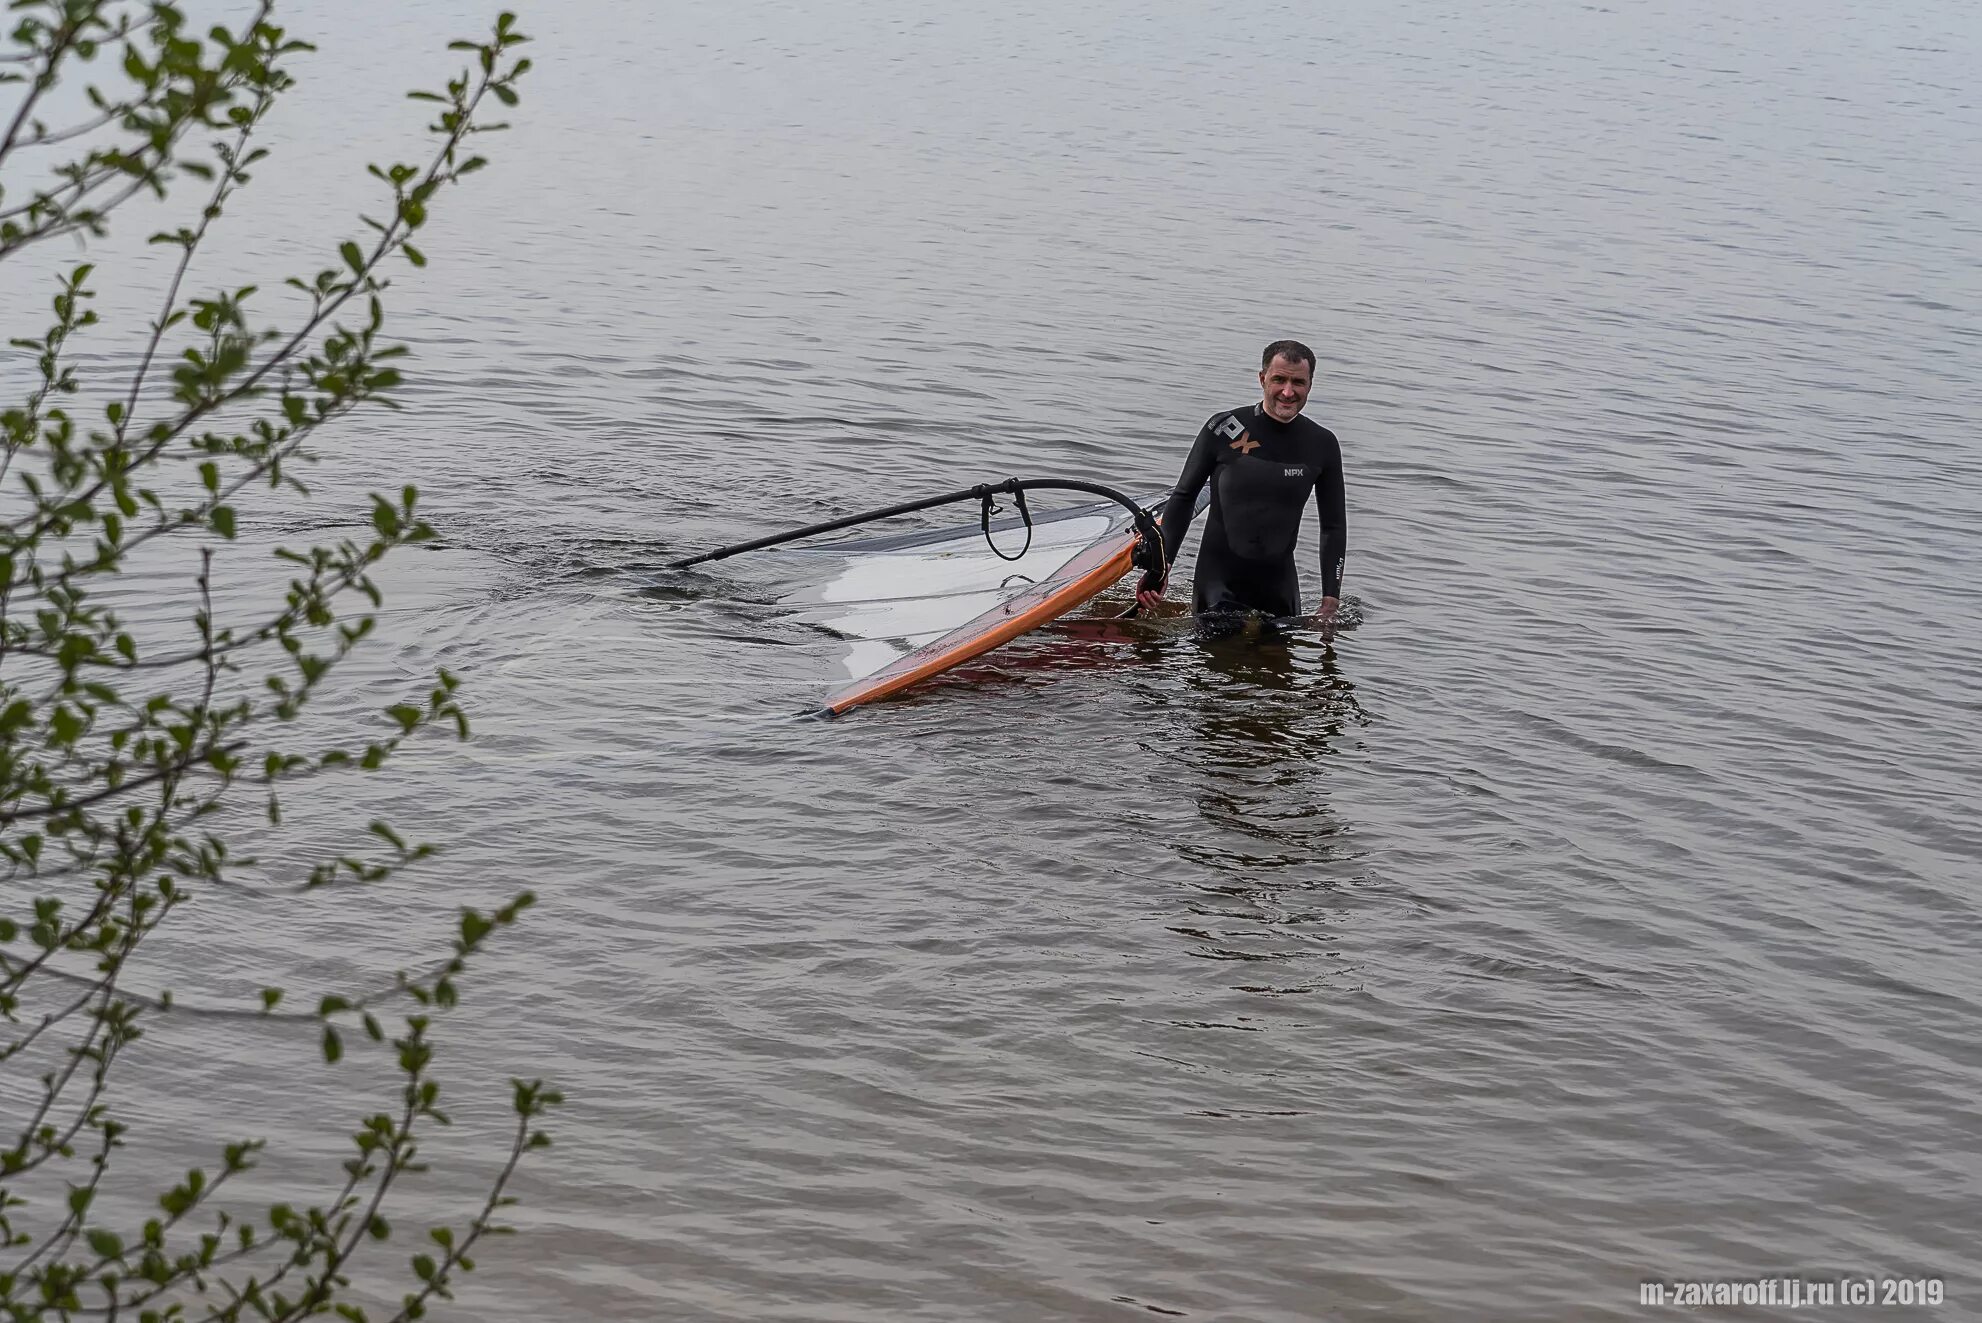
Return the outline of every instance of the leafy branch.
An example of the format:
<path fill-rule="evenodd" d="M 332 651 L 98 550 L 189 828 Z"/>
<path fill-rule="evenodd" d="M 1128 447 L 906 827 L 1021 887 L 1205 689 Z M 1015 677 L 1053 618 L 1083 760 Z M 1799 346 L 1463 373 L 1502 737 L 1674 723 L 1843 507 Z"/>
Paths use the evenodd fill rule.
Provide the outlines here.
<path fill-rule="evenodd" d="M 433 1069 L 439 1018 L 456 1008 L 470 962 L 533 901 L 528 891 L 489 912 L 464 907 L 448 953 L 365 995 L 323 994 L 312 1011 L 281 1011 L 282 988 L 264 988 L 257 1005 L 204 1007 L 134 986 L 137 952 L 199 893 L 274 903 L 284 894 L 241 885 L 256 840 L 282 830 L 284 797 L 385 766 L 409 739 L 470 732 L 455 676 L 440 669 L 422 695 L 391 700 L 358 738 L 301 743 L 296 724 L 373 629 L 384 597 L 373 575 L 391 553 L 433 538 L 413 485 L 371 499 L 355 533 L 319 545 L 269 548 L 288 586 L 277 601 L 224 624 L 215 608 L 221 548 L 251 539 L 256 493 L 311 495 L 295 475 L 333 425 L 370 403 L 393 408 L 406 349 L 384 340 L 386 262 L 428 263 L 415 241 L 444 190 L 484 166 L 468 139 L 494 130 L 484 104 L 516 105 L 523 36 L 505 12 L 484 40 L 453 43 L 468 65 L 441 90 L 412 95 L 437 107 L 424 159 L 370 169 L 390 197 L 367 242 L 340 242 L 336 263 L 287 282 L 303 306 L 285 325 L 258 321 L 252 285 L 189 294 L 200 259 L 267 152 L 256 141 L 294 83 L 293 61 L 314 49 L 273 22 L 274 0 L 259 0 L 246 22 L 196 37 L 172 0 L 11 0 L 0 78 L 21 97 L 0 119 L 0 261 L 54 236 L 100 237 L 122 204 L 144 191 L 164 200 L 181 178 L 204 185 L 189 223 L 150 236 L 175 249 L 134 367 L 109 382 L 74 350 L 98 324 L 91 262 L 57 275 L 46 328 L 7 341 L 34 369 L 17 405 L 0 409 L 0 1019 L 18 1030 L 0 1042 L 0 1082 L 33 1102 L 0 1136 L 1 1320 L 110 1317 L 288 1320 L 330 1312 L 364 1323 L 347 1289 L 367 1246 L 391 1236 L 385 1208 L 415 1174 L 428 1128 L 450 1124 Z M 262 1152 L 261 1140 L 238 1139 L 157 1197 L 158 1213 L 134 1229 L 101 1212 L 99 1197 L 140 1133 L 117 1114 L 122 1053 L 174 1012 L 311 1024 L 327 1064 L 344 1058 L 347 1037 L 390 1056 L 400 1079 L 397 1105 L 364 1118 L 331 1198 L 245 1217 L 218 1197 Z M 461 1228 L 433 1227 L 396 1318 L 419 1319 L 500 1225 L 510 1179 L 526 1153 L 549 1142 L 540 1124 L 561 1098 L 540 1082 L 512 1082 L 513 1142 L 479 1210 Z M 377 886 L 432 858 L 433 848 L 375 820 L 372 850 L 330 850 L 290 890 Z M 176 601 L 120 591 L 120 574 L 172 538 L 196 551 L 189 637 L 154 638 Z M 41 114 L 55 86 L 100 60 L 116 68 L 122 86 L 86 85 L 87 111 L 53 126 Z M 7 173 L 26 151 L 60 153 L 36 187 L 7 191 Z M 65 1197 L 52 1209 L 34 1191 L 74 1164 Z M 396 1031 L 385 1023 L 390 999 L 404 1001 Z"/>

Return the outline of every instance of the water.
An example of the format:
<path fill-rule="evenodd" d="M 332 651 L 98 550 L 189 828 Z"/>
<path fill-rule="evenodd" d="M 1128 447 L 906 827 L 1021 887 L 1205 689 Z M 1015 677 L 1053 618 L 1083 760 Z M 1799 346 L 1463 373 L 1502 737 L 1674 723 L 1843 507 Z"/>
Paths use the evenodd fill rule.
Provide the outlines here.
<path fill-rule="evenodd" d="M 445 1061 L 462 1125 L 400 1221 L 467 1212 L 496 1155 L 504 1074 L 549 1074 L 571 1094 L 553 1153 L 526 1168 L 518 1238 L 488 1255 L 449 1316 L 478 1319 L 1636 1319 L 1641 1279 L 1943 1277 L 1947 1318 L 1982 1316 L 1975 788 L 1978 486 L 1982 26 L 1965 6 L 1827 1 L 1772 15 L 1676 1 L 1634 6 L 1024 6 L 968 15 L 903 4 L 564 5 L 524 15 L 539 64 L 494 166 L 452 197 L 394 307 L 420 358 L 407 412 L 345 426 L 318 480 L 330 518 L 370 485 L 416 477 L 446 540 L 402 565 L 382 641 L 341 692 L 345 713 L 390 700 L 440 663 L 464 673 L 477 740 L 426 749 L 303 815 L 305 840 L 386 809 L 448 846 L 441 863 L 354 902 L 191 921 L 211 996 L 342 985 L 416 962 L 445 937 L 452 906 L 534 887 L 543 903 L 478 969 Z M 1013 472 L 1161 486 L 1207 413 L 1248 399 L 1259 345 L 1290 334 L 1322 353 L 1311 411 L 1344 440 L 1357 626 L 1334 639 L 1206 646 L 1172 623 L 1110 641 L 1050 632 L 948 681 L 833 724 L 788 719 L 819 693 L 826 647 L 769 607 L 789 571 L 773 558 L 671 575 L 667 558 L 775 528 Z M 433 78 L 432 51 L 481 23 L 476 6 L 365 3 L 290 18 L 322 44 L 235 240 L 242 266 L 283 273 L 350 232 L 373 144 L 417 125 L 383 98 Z M 269 1133 L 282 1171 L 324 1170 L 344 1120 L 310 1042 L 177 1018 L 145 1040 L 156 1109 L 212 1137 Z"/>

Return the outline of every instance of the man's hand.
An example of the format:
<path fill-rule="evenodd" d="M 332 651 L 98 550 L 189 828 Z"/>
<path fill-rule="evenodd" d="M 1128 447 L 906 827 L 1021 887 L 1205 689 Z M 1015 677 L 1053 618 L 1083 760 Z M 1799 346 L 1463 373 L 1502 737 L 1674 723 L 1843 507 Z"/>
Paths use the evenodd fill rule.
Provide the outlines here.
<path fill-rule="evenodd" d="M 1325 597 L 1322 601 L 1319 609 L 1315 615 L 1319 623 L 1331 623 L 1335 618 L 1339 609 L 1339 598 L 1333 597 Z"/>
<path fill-rule="evenodd" d="M 1162 600 L 1167 583 L 1167 576 L 1152 580 L 1151 574 L 1145 573 L 1136 590 L 1136 599 L 1140 608 L 1145 611 L 1153 611 Z"/>

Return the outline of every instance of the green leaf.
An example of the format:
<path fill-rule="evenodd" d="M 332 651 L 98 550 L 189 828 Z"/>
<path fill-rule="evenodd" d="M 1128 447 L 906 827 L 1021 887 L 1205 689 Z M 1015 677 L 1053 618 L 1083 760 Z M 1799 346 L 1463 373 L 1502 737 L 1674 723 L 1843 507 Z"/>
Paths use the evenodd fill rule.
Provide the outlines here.
<path fill-rule="evenodd" d="M 340 254 L 354 273 L 361 274 L 364 268 L 364 258 L 362 252 L 357 243 L 353 241 L 345 241 L 340 247 Z"/>
<path fill-rule="evenodd" d="M 495 926 L 495 922 L 470 907 L 462 911 L 459 922 L 462 945 L 466 948 L 472 948 L 478 945 Z"/>
<path fill-rule="evenodd" d="M 223 537 L 232 541 L 236 535 L 236 515 L 232 507 L 222 505 L 214 508 L 209 516 L 212 526 Z"/>
<path fill-rule="evenodd" d="M 65 704 L 57 706 L 51 717 L 52 743 L 64 747 L 72 747 L 87 729 L 87 720 L 73 708 Z"/>
<path fill-rule="evenodd" d="M 322 1041 L 322 1050 L 325 1062 L 334 1064 L 340 1060 L 343 1054 L 341 1039 L 335 1028 L 326 1026 Z"/>
<path fill-rule="evenodd" d="M 114 1259 L 122 1255 L 123 1243 L 120 1237 L 106 1229 L 96 1228 L 88 1233 L 87 1240 L 93 1252 L 103 1258 Z"/>

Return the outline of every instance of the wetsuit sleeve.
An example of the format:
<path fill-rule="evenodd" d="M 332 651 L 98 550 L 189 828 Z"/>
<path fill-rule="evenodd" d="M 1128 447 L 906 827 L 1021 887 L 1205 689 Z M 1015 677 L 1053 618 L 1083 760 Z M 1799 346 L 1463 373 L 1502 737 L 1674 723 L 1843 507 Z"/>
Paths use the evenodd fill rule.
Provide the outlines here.
<path fill-rule="evenodd" d="M 1193 518 L 1198 496 L 1215 468 L 1215 440 L 1210 420 L 1198 434 L 1173 491 L 1162 512 L 1161 525 L 1166 566 L 1175 562 Z"/>
<path fill-rule="evenodd" d="M 1346 556 L 1347 536 L 1346 499 L 1340 451 L 1331 433 L 1330 453 L 1315 489 L 1315 496 L 1321 530 L 1320 557 L 1325 597 L 1339 597 Z"/>

